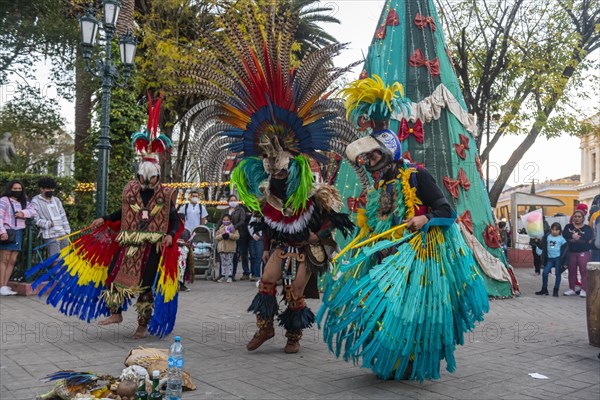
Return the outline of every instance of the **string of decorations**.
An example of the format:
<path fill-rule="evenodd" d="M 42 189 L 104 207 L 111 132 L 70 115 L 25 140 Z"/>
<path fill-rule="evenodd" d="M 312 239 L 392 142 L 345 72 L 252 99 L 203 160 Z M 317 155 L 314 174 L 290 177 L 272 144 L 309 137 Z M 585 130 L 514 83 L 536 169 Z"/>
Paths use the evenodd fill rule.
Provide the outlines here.
<path fill-rule="evenodd" d="M 229 186 L 231 181 L 217 182 L 208 182 L 180 182 L 164 183 L 163 185 L 171 187 L 177 189 L 199 189 L 206 188 L 210 186 Z M 80 192 L 90 192 L 96 190 L 96 184 L 92 183 L 78 182 L 75 188 L 75 191 Z"/>

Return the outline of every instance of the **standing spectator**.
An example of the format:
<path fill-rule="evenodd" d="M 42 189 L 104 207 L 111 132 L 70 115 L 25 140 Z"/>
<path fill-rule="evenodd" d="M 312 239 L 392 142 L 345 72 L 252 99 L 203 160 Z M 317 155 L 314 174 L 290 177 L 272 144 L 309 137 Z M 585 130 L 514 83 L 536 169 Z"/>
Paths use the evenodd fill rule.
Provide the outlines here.
<path fill-rule="evenodd" d="M 530 241 L 533 257 L 535 273 L 536 275 L 540 275 L 541 271 L 542 263 L 541 257 L 538 253 L 538 249 L 542 249 L 542 242 L 541 238 L 531 238 Z M 546 220 L 545 215 L 543 218 L 543 224 L 544 236 L 550 231 L 550 227 Z"/>
<path fill-rule="evenodd" d="M 237 250 L 233 262 L 233 277 L 235 278 L 238 263 L 241 258 L 243 274 L 240 280 L 250 280 L 250 271 L 248 258 L 250 235 L 248 231 L 248 225 L 250 214 L 245 206 L 239 203 L 237 198 L 235 195 L 231 195 L 228 200 L 229 204 L 229 210 L 232 223 L 237 231 L 239 232 L 239 238 L 237 241 Z"/>
<path fill-rule="evenodd" d="M 180 206 L 179 210 L 179 214 L 184 221 L 184 225 L 185 229 L 192 233 L 194 229 L 200 225 L 206 225 L 208 213 L 204 205 L 199 204 L 200 198 L 198 189 L 193 189 L 190 194 L 190 202 Z"/>
<path fill-rule="evenodd" d="M 548 295 L 547 285 L 548 283 L 548 275 L 553 267 L 555 270 L 555 284 L 553 290 L 553 296 L 558 297 L 561 279 L 561 268 L 564 263 L 567 253 L 567 241 L 561 234 L 561 227 L 560 223 L 556 222 L 551 225 L 550 233 L 545 235 L 542 239 L 542 246 L 537 253 L 542 256 L 542 261 L 545 266 L 542 275 L 542 289 L 534 294 L 539 295 Z"/>
<path fill-rule="evenodd" d="M 591 261 L 596 262 L 600 262 L 600 195 L 596 195 L 593 200 L 590 208 L 589 219 L 589 226 L 593 229 L 594 233 L 594 239 L 593 243 Z"/>
<path fill-rule="evenodd" d="M 591 257 L 592 240 L 594 235 L 592 228 L 584 224 L 585 213 L 580 210 L 575 210 L 572 216 L 572 223 L 567 224 L 563 232 L 563 236 L 567 241 L 569 246 L 568 257 L 568 271 L 569 289 L 563 294 L 567 296 L 572 296 L 576 294 L 575 288 L 577 281 L 577 271 L 578 267 L 581 275 L 581 286 L 580 297 L 586 297 L 587 284 L 586 279 L 586 267 Z"/>
<path fill-rule="evenodd" d="M 15 229 L 15 240 L 8 243 L 0 244 L 0 295 L 6 296 L 18 294 L 7 286 L 15 265 L 17 257 L 22 248 L 23 236 L 23 232 L 25 228 L 25 219 L 35 217 L 36 213 L 35 209 L 28 203 L 23 184 L 17 180 L 13 180 L 8 183 L 0 199 L 0 240 L 5 241 L 9 239 L 7 229 Z"/>
<path fill-rule="evenodd" d="M 498 224 L 501 242 L 504 253 L 507 260 L 508 262 L 508 244 L 509 236 L 507 228 L 507 225 L 505 221 L 500 221 Z"/>
<path fill-rule="evenodd" d="M 217 249 L 220 259 L 221 278 L 217 281 L 230 283 L 232 282 L 234 267 L 233 263 L 234 259 L 234 255 L 236 252 L 236 242 L 240 237 L 239 233 L 232 223 L 231 217 L 227 214 L 222 217 L 221 225 L 218 229 L 215 237 L 217 241 Z"/>
<path fill-rule="evenodd" d="M 264 222 L 264 218 L 260 212 L 254 212 L 251 217 L 248 225 L 248 229 L 250 237 L 249 245 L 251 272 L 251 281 L 259 280 L 262 275 L 262 259 L 264 248 L 264 233 L 265 229 Z"/>
<path fill-rule="evenodd" d="M 57 238 L 70 234 L 71 230 L 66 214 L 61 201 L 58 197 L 54 196 L 54 191 L 56 187 L 56 181 L 49 177 L 43 177 L 38 182 L 40 193 L 33 198 L 31 203 L 36 211 L 35 223 L 40 228 L 42 237 L 46 245 L 48 257 L 59 253 L 61 249 L 68 245 L 68 240 L 64 239 L 57 242 Z"/>

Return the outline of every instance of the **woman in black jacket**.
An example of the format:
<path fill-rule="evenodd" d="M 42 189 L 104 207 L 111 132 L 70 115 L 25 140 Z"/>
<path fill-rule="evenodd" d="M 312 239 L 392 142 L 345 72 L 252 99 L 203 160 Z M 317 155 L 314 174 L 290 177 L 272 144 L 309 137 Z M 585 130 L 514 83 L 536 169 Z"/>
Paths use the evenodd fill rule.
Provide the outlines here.
<path fill-rule="evenodd" d="M 567 296 L 572 296 L 576 294 L 575 287 L 577 279 L 577 271 L 578 267 L 581 276 L 582 288 L 580 292 L 580 297 L 586 297 L 587 284 L 586 279 L 586 267 L 591 258 L 591 252 L 593 236 L 593 231 L 591 227 L 584 224 L 585 214 L 580 210 L 576 210 L 573 214 L 572 219 L 572 223 L 567 224 L 563 232 L 563 236 L 567 240 L 569 247 L 568 253 L 569 289 L 563 294 Z"/>

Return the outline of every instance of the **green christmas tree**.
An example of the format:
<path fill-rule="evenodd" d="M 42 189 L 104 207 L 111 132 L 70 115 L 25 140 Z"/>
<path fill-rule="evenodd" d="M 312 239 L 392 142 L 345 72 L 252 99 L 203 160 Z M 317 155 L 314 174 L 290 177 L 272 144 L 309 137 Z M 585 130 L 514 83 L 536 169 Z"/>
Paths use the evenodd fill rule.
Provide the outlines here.
<path fill-rule="evenodd" d="M 489 295 L 496 297 L 508 297 L 518 292 L 518 286 L 511 268 L 503 254 L 481 172 L 481 167 L 473 135 L 476 131 L 474 116 L 469 115 L 458 83 L 433 0 L 386 0 L 360 79 L 379 75 L 387 86 L 399 81 L 405 88 L 405 96 L 412 101 L 411 115 L 393 115 L 390 127 L 400 138 L 405 158 L 425 167 L 435 178 L 459 216 L 457 222 L 475 254 Z M 337 181 L 337 186 L 345 197 L 357 197 L 358 182 L 347 175 L 352 175 L 351 169 L 341 168 Z"/>

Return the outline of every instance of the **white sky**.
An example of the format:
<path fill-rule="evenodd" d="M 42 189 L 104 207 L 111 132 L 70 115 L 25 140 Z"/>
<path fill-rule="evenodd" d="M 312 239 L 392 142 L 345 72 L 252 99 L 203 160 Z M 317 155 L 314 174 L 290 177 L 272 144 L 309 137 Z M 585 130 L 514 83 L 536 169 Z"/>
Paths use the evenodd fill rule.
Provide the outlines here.
<path fill-rule="evenodd" d="M 562 137 L 549 140 L 540 137 L 524 156 L 507 184 L 513 186 L 520 183 L 531 182 L 532 179 L 543 181 L 547 179 L 554 179 L 581 173 L 581 156 L 579 148 L 579 139 L 566 135 Z M 322 0 L 325 4 L 334 7 L 334 16 L 340 20 L 342 24 L 324 24 L 325 28 L 340 42 L 350 42 L 349 48 L 335 60 L 338 65 L 346 65 L 361 58 L 366 55 L 385 0 Z M 522 141 L 523 136 L 512 136 L 501 139 L 495 147 L 491 157 L 490 172 L 490 178 L 494 179 L 500 166 L 508 160 L 513 150 Z M 38 69 L 38 81 L 42 88 L 44 94 L 50 97 L 56 97 L 56 91 L 48 82 L 47 66 L 41 64 Z M 67 131 L 74 131 L 74 104 L 65 100 L 61 100 L 62 113 L 67 123 Z M 0 88 L 0 106 L 14 96 L 15 83 L 11 83 Z M 356 75 L 348 78 L 353 79 L 357 77 L 360 68 L 356 68 Z M 590 115 L 582 115 L 583 119 Z"/>

